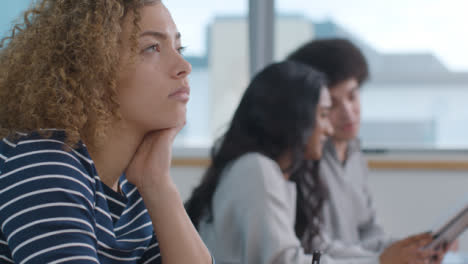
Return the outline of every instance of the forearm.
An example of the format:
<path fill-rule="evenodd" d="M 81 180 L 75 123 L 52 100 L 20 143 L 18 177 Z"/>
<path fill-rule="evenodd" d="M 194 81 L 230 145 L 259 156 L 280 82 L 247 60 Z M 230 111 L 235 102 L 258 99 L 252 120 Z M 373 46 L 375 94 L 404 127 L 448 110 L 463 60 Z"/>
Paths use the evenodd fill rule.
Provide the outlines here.
<path fill-rule="evenodd" d="M 207 264 L 212 262 L 210 254 L 208 250 L 199 236 L 188 216 L 183 205 L 181 198 L 174 184 L 171 182 L 164 187 L 159 186 L 151 191 L 143 191 L 141 194 L 150 215 L 156 235 L 158 239 L 161 253 L 164 263 L 205 263 Z"/>

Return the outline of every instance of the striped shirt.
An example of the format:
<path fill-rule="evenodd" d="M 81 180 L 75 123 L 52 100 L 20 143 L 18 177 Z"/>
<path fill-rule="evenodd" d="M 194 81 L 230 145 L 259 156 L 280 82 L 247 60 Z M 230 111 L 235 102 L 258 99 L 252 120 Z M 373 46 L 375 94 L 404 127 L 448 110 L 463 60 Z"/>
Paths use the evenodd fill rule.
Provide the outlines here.
<path fill-rule="evenodd" d="M 162 263 L 158 243 L 153 230 L 152 223 L 142 199 L 135 186 L 126 181 L 123 175 L 119 182 L 123 194 L 117 193 L 101 182 L 93 162 L 84 144 L 80 143 L 77 148 L 66 150 L 64 141 L 65 137 L 63 132 L 55 131 L 52 137 L 45 139 L 36 133 L 22 135 L 14 140 L 3 139 L 0 144 L 0 263 Z"/>

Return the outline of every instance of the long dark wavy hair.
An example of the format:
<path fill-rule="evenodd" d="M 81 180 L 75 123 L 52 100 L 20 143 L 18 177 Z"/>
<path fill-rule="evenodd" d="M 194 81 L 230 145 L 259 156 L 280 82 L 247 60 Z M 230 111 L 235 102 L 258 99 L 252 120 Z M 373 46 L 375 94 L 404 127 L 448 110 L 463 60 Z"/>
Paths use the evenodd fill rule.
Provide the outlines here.
<path fill-rule="evenodd" d="M 208 216 L 208 221 L 213 221 L 212 200 L 223 171 L 229 163 L 249 152 L 256 152 L 264 155 L 276 161 L 285 154 L 289 154 L 292 162 L 284 171 L 291 175 L 290 180 L 296 182 L 297 190 L 297 211 L 295 229 L 297 237 L 308 237 L 307 241 L 302 240 L 307 253 L 312 250 L 306 245 L 312 245 L 311 241 L 318 233 L 318 226 L 320 222 L 320 210 L 326 195 L 325 188 L 318 176 L 317 169 L 318 161 L 307 161 L 304 155 L 307 143 L 314 129 L 316 114 L 316 110 L 322 88 L 326 85 L 325 77 L 314 69 L 297 62 L 287 61 L 280 63 L 272 64 L 256 75 L 246 90 L 236 111 L 226 133 L 217 140 L 211 151 L 211 164 L 204 175 L 202 181 L 194 190 L 191 197 L 186 204 L 187 211 L 194 225 L 198 227 L 201 219 Z"/>

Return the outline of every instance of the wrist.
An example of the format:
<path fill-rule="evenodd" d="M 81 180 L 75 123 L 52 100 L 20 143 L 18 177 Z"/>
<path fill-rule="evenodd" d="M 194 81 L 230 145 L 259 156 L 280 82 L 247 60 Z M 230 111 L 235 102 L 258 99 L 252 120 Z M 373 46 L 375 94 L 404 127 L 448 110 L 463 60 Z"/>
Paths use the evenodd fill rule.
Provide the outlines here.
<path fill-rule="evenodd" d="M 154 173 L 143 176 L 141 180 L 136 186 L 141 195 L 148 192 L 153 192 L 163 190 L 170 188 L 175 187 L 175 185 L 172 180 L 171 175 L 170 177 L 169 172 L 165 172 L 167 173 L 160 173 L 158 174 Z"/>
<path fill-rule="evenodd" d="M 145 188 L 140 194 L 151 218 L 154 226 L 158 226 L 166 221 L 168 216 L 172 216 L 174 219 L 178 217 L 182 214 L 186 214 L 183 202 L 176 187 L 174 183 L 169 183 L 164 186 L 158 186 L 158 188 Z"/>
<path fill-rule="evenodd" d="M 167 181 L 158 181 L 157 183 L 149 184 L 144 184 L 137 188 L 141 196 L 146 203 L 163 202 L 169 200 L 175 196 L 180 196 L 176 186 L 171 179 Z"/>

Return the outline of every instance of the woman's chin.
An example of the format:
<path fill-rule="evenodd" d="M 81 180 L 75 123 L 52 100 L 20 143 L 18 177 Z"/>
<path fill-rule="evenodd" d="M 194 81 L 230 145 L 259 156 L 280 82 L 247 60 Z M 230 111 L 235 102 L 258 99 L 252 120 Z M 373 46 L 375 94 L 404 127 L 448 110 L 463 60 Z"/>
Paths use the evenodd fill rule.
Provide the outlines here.
<path fill-rule="evenodd" d="M 174 119 L 164 123 L 165 124 L 159 124 L 156 126 L 154 126 L 152 130 L 159 130 L 175 128 L 179 127 L 180 128 L 186 125 L 186 119 L 185 114 L 183 115 L 178 117 L 174 117 Z"/>

